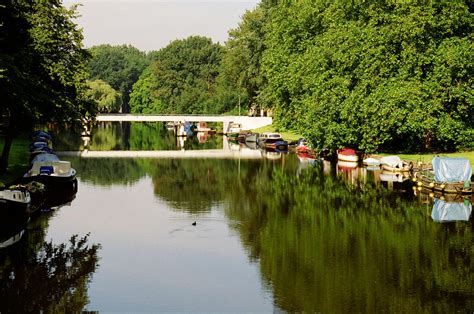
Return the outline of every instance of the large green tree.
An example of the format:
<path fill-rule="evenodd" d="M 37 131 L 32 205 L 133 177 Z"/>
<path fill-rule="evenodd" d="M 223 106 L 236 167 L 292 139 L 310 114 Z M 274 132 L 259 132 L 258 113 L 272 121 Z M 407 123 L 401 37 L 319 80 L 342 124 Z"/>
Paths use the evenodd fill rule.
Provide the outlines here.
<path fill-rule="evenodd" d="M 154 61 L 135 85 L 131 97 L 130 107 L 132 112 L 141 113 L 208 113 L 215 112 L 215 104 L 212 99 L 215 94 L 216 84 L 216 79 L 223 52 L 223 48 L 219 44 L 213 43 L 211 39 L 199 36 L 191 36 L 186 39 L 173 41 L 169 45 L 155 53 L 153 57 Z"/>
<path fill-rule="evenodd" d="M 5 2 L 0 8 L 0 15 L 2 23 L 0 30 L 0 68 L 2 72 L 0 79 L 0 97 L 2 101 L 2 113 L 8 117 L 8 126 L 0 164 L 0 173 L 6 171 L 7 163 L 12 140 L 15 134 L 23 128 L 30 128 L 35 122 L 54 121 L 73 121 L 77 118 L 95 113 L 91 102 L 84 98 L 86 72 L 85 63 L 89 55 L 82 47 L 82 32 L 72 20 L 76 17 L 76 8 L 65 8 L 60 1 L 47 1 L 43 0 L 27 1 L 18 0 Z"/>
<path fill-rule="evenodd" d="M 143 71 L 150 63 L 150 59 L 145 53 L 130 45 L 110 46 L 112 45 L 100 45 L 89 48 L 92 58 L 87 65 L 92 79 L 99 79 L 106 82 L 122 94 L 122 112 L 129 112 L 129 104 L 130 94 L 133 86 Z"/>
<path fill-rule="evenodd" d="M 266 44 L 263 66 L 268 82 L 264 93 L 275 108 L 275 118 L 281 127 L 296 129 L 304 134 L 320 147 L 331 147 L 352 146 L 368 151 L 380 149 L 415 150 L 434 149 L 449 150 L 474 147 L 474 131 L 472 123 L 474 115 L 473 70 L 474 60 L 472 39 L 473 13 L 468 1 L 436 1 L 424 2 L 402 1 L 376 1 L 354 2 L 337 0 L 333 1 L 285 1 L 272 8 L 270 21 L 267 25 Z"/>

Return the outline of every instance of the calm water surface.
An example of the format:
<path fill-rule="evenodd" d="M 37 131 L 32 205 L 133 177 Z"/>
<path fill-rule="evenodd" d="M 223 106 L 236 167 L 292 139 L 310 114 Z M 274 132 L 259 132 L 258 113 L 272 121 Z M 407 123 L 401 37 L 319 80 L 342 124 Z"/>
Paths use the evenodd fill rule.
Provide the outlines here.
<path fill-rule="evenodd" d="M 300 161 L 295 154 L 279 155 L 263 155 L 261 159 L 69 158 L 78 172 L 79 191 L 70 203 L 51 212 L 38 214 L 31 218 L 21 239 L 16 243 L 0 250 L 1 311 L 76 310 L 139 312 L 183 311 L 188 312 L 246 312 L 299 311 L 340 313 L 345 312 L 474 312 L 474 238 L 471 199 L 436 199 L 420 192 L 414 193 L 409 180 L 363 169 L 317 162 Z M 194 138 L 183 146 L 159 124 L 106 124 L 96 128 L 87 147 L 92 150 L 221 149 L 228 144 L 220 136 L 212 137 L 205 141 Z M 56 149 L 70 150 L 84 148 L 84 143 L 76 134 L 56 135 Z"/>

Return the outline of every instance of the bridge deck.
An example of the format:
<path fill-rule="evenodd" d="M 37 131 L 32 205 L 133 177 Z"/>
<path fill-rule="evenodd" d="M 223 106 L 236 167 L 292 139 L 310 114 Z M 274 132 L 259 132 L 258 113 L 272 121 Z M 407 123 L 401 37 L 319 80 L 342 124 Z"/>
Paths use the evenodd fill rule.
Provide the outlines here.
<path fill-rule="evenodd" d="M 96 118 L 97 121 L 109 122 L 118 121 L 141 122 L 186 122 L 184 121 L 193 122 L 220 122 L 224 123 L 224 130 L 227 130 L 227 125 L 231 122 L 236 122 L 241 123 L 243 129 L 253 129 L 272 124 L 272 117 L 259 117 L 237 116 L 197 115 L 143 115 L 121 114 L 99 114 Z"/>

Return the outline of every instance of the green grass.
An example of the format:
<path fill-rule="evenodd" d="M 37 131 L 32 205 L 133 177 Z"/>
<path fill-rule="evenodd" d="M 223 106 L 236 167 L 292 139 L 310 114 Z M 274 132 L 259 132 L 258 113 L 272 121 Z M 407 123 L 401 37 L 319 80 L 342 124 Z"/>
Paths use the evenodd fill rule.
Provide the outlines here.
<path fill-rule="evenodd" d="M 432 153 L 424 154 L 397 154 L 401 159 L 418 162 L 419 161 L 426 163 L 431 163 L 433 157 L 439 155 L 437 156 L 456 157 L 460 157 L 465 158 L 469 160 L 472 167 L 474 167 L 474 151 L 469 151 L 471 152 L 464 152 L 448 153 L 436 154 Z M 383 155 L 390 155 L 388 154 L 380 154 Z"/>
<path fill-rule="evenodd" d="M 11 182 L 16 179 L 23 175 L 23 173 L 27 170 L 28 166 L 28 161 L 29 157 L 28 150 L 29 140 L 25 137 L 19 137 L 14 139 L 11 148 L 9 156 L 9 162 L 7 172 L 6 174 L 0 176 L 0 182 L 7 183 Z M 0 154 L 3 150 L 4 144 L 4 137 L 0 137 Z"/>

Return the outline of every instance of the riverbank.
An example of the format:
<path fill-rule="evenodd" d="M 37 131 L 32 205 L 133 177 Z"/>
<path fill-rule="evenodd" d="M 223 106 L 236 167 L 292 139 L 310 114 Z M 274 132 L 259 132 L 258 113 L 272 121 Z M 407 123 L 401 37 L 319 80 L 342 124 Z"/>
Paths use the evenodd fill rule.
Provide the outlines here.
<path fill-rule="evenodd" d="M 474 170 L 474 151 L 470 151 L 466 152 L 444 153 L 422 153 L 402 154 L 382 153 L 378 154 L 384 156 L 393 155 L 398 155 L 401 159 L 416 162 L 430 163 L 434 156 L 460 157 L 465 158 L 469 160 L 471 165 Z M 273 125 L 263 127 L 251 131 L 259 133 L 268 132 L 276 132 L 280 133 L 285 140 L 289 141 L 295 141 L 304 136 L 300 134 L 289 132 L 281 132 L 277 131 Z"/>

